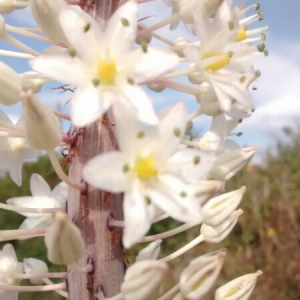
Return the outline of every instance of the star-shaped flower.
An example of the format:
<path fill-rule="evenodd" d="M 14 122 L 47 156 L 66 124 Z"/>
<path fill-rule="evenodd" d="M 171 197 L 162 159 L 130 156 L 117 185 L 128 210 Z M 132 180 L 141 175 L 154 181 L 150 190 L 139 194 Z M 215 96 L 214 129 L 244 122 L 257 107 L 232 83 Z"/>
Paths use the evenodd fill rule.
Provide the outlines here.
<path fill-rule="evenodd" d="M 66 183 L 62 182 L 55 187 L 52 192 L 48 184 L 41 176 L 37 174 L 32 174 L 30 181 L 30 189 L 33 196 L 29 196 L 13 198 L 6 200 L 7 204 L 27 208 L 56 208 L 65 207 L 68 195 L 68 187 Z M 23 222 L 20 227 L 21 229 L 44 228 L 49 226 L 52 221 L 52 214 L 48 213 L 28 213 L 20 212 L 23 216 L 27 217 Z"/>
<path fill-rule="evenodd" d="M 133 110 L 138 119 L 148 124 L 156 124 L 158 120 L 150 100 L 144 91 L 139 85 L 155 78 L 173 68 L 178 63 L 178 57 L 171 51 L 148 47 L 145 43 L 137 49 L 133 48 L 137 30 L 137 2 L 130 0 L 118 9 L 108 22 L 104 30 L 92 17 L 83 11 L 69 7 L 62 10 L 60 16 L 61 24 L 69 43 L 69 56 L 63 55 L 44 55 L 31 61 L 31 66 L 37 71 L 53 79 L 77 86 L 75 94 L 71 102 L 71 118 L 75 126 L 83 127 L 95 121 L 112 106 L 114 112 L 128 106 Z"/>
<path fill-rule="evenodd" d="M 125 229 L 123 240 L 125 247 L 129 247 L 146 234 L 151 225 L 151 218 L 149 212 L 149 203 L 154 204 L 177 220 L 195 224 L 200 223 L 202 218 L 200 205 L 195 195 L 194 190 L 188 183 L 192 180 L 197 180 L 206 174 L 212 166 L 212 161 L 204 157 L 200 151 L 191 148 L 177 149 L 184 134 L 187 121 L 187 113 L 184 104 L 180 102 L 159 114 L 160 126 L 152 126 L 147 130 L 137 121 L 129 115 L 127 120 L 123 116 L 122 123 L 117 128 L 120 151 L 113 151 L 94 157 L 83 167 L 83 178 L 92 185 L 100 189 L 115 193 L 124 192 L 124 211 Z"/>

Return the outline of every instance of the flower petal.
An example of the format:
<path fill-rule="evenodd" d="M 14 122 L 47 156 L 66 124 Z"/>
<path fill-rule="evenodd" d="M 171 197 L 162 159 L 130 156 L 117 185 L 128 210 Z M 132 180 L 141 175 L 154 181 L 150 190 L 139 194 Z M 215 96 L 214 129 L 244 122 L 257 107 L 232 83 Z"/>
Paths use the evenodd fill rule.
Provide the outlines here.
<path fill-rule="evenodd" d="M 99 54 L 101 49 L 100 47 L 101 43 L 103 44 L 105 36 L 101 32 L 100 26 L 90 15 L 80 9 L 76 9 L 68 7 L 62 10 L 60 14 L 60 21 L 64 32 L 71 46 L 76 50 L 76 54 L 78 54 L 79 58 L 86 62 L 88 64 L 92 66 Z M 73 68 L 69 65 L 70 69 Z"/>
<path fill-rule="evenodd" d="M 71 101 L 71 118 L 74 125 L 78 127 L 83 127 L 90 124 L 98 119 L 105 112 L 103 109 L 103 104 L 101 103 L 101 99 L 99 99 L 99 94 L 97 89 L 92 85 L 86 86 L 88 87 L 78 89 L 75 94 Z"/>
<path fill-rule="evenodd" d="M 135 39 L 136 35 L 137 27 L 138 7 L 136 1 L 130 0 L 121 6 L 112 16 L 109 20 L 106 30 L 106 35 L 109 41 L 109 44 L 112 45 L 113 56 L 118 56 L 131 49 Z"/>
<path fill-rule="evenodd" d="M 39 217 L 34 217 L 26 218 L 22 223 L 19 228 L 20 229 L 25 229 L 42 228 L 46 228 L 50 226 L 52 219 L 52 218 L 51 214 L 44 214 Z"/>
<path fill-rule="evenodd" d="M 42 196 L 50 197 L 51 193 L 51 190 L 47 182 L 38 174 L 33 174 L 30 179 L 30 187 L 31 193 L 33 197 L 44 197 Z"/>
<path fill-rule="evenodd" d="M 90 184 L 102 190 L 115 193 L 120 193 L 126 191 L 130 189 L 131 181 L 130 175 L 128 172 L 124 171 L 124 167 L 130 163 L 125 156 L 121 152 L 113 151 L 111 152 L 105 153 L 97 156 L 91 159 L 83 168 L 82 174 L 84 179 Z"/>
<path fill-rule="evenodd" d="M 172 69 L 178 64 L 179 60 L 178 56 L 173 52 L 166 50 L 155 48 L 150 46 L 145 53 L 140 48 L 131 54 L 139 58 L 135 65 L 131 75 L 137 83 L 142 83 L 146 81 L 152 80 Z"/>
<path fill-rule="evenodd" d="M 122 88 L 124 100 L 132 104 L 137 111 L 137 118 L 141 121 L 146 123 L 147 124 L 151 125 L 155 125 L 158 123 L 158 119 L 155 113 L 153 105 L 151 101 L 148 96 L 143 89 L 137 86 L 132 85 L 127 85 Z M 121 102 L 118 102 L 118 105 L 121 105 Z"/>
<path fill-rule="evenodd" d="M 9 173 L 12 180 L 19 186 L 23 185 L 22 184 L 22 173 L 23 159 L 23 155 L 15 155 L 14 154 L 13 159 L 10 160 L 9 167 Z"/>
<path fill-rule="evenodd" d="M 62 206 L 65 206 L 66 203 L 68 198 L 68 185 L 64 182 L 62 182 L 56 186 L 55 187 L 52 191 L 51 194 L 51 198 L 53 198 L 60 202 Z"/>
<path fill-rule="evenodd" d="M 174 176 L 170 175 L 160 175 L 158 179 L 159 179 L 159 183 L 152 186 L 147 187 L 147 197 L 148 195 L 153 203 L 154 203 L 173 218 L 177 220 L 182 222 L 186 222 L 192 224 L 198 224 L 202 221 L 202 217 L 201 208 L 199 204 L 192 194 L 194 192 L 180 180 Z"/>
<path fill-rule="evenodd" d="M 124 198 L 124 202 L 123 206 L 124 212 L 124 218 L 125 226 L 123 238 L 123 244 L 125 248 L 130 248 L 134 244 L 138 242 L 148 231 L 150 229 L 151 223 L 147 206 L 145 199 L 140 187 L 139 188 L 138 183 L 136 183 L 131 190 L 126 192 Z"/>

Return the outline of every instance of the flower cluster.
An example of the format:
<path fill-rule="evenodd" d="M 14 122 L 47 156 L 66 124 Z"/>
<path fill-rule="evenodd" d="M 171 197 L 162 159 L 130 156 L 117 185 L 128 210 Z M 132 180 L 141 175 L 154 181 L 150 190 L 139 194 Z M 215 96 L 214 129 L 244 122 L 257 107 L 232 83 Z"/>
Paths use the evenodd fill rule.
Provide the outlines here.
<path fill-rule="evenodd" d="M 136 261 L 126 272 L 120 294 L 111 299 L 141 300 L 145 299 L 162 300 L 175 295 L 173 299 L 200 300 L 211 288 L 220 272 L 226 253 L 226 248 L 203 255 L 191 261 L 181 274 L 179 283 L 164 295 L 160 295 L 160 286 L 168 270 L 168 262 L 202 242 L 218 243 L 227 237 L 243 212 L 238 207 L 246 190 L 246 186 L 234 191 L 226 191 L 226 181 L 239 172 L 251 159 L 257 150 L 255 146 L 243 148 L 229 137 L 242 135 L 233 132 L 244 119 L 250 117 L 255 108 L 248 88 L 261 74 L 253 65 L 254 55 L 269 55 L 264 43 L 266 26 L 250 30 L 250 24 L 259 22 L 263 17 L 259 3 L 245 7 L 241 2 L 235 7 L 232 0 L 164 0 L 165 4 L 173 9 L 170 17 L 148 27 L 139 21 L 139 3 L 143 0 L 106 1 L 107 7 L 103 4 L 101 16 L 95 14 L 96 10 L 88 1 L 74 0 L 10 0 L 0 2 L 0 13 L 7 14 L 29 6 L 33 17 L 43 35 L 37 34 L 35 30 L 19 28 L 6 24 L 2 16 L 2 39 L 18 48 L 21 52 L 0 50 L 0 54 L 27 59 L 32 71 L 20 75 L 6 64 L 0 62 L 0 105 L 9 106 L 21 101 L 22 105 L 22 118 L 14 125 L 4 112 L 0 111 L 0 169 L 8 169 L 13 181 L 21 187 L 23 160 L 34 158 L 46 151 L 54 169 L 62 181 L 52 191 L 46 181 L 38 174 L 33 174 L 30 181 L 31 196 L 8 199 L 0 208 L 17 212 L 26 217 L 19 230 L 0 230 L 0 241 L 32 238 L 44 235 L 49 259 L 54 264 L 67 265 L 75 274 L 92 272 L 93 264 L 89 262 L 82 268 L 76 264 L 85 254 L 90 242 L 73 221 L 68 218 L 66 204 L 75 200 L 68 196 L 68 188 L 77 189 L 85 196 L 92 188 L 113 194 L 122 194 L 123 220 L 107 219 L 107 228 L 122 227 L 122 244 L 126 249 L 142 242 L 152 242 L 138 254 Z M 19 264 L 11 244 L 6 244 L 0 252 L 0 294 L 8 300 L 17 299 L 19 291 L 40 291 L 53 290 L 67 298 L 66 283 L 53 284 L 48 278 L 64 278 L 67 273 L 50 273 L 45 263 L 31 257 Z M 62 146 L 69 150 L 81 127 L 87 131 L 95 124 L 103 124 L 107 111 L 113 115 L 117 148 L 91 157 L 79 171 L 84 182 L 75 181 L 65 174 L 58 161 L 55 149 Z M 62 82 L 74 91 L 70 104 L 70 116 L 50 109 L 35 96 L 47 82 Z M 216 300 L 248 299 L 261 271 L 238 278 L 219 288 L 214 295 Z M 159 93 L 168 88 L 190 96 L 200 106 L 190 113 L 183 102 L 177 102 L 157 112 L 146 88 Z M 158 260 L 161 240 L 201 224 L 200 235 L 184 247 Z M 152 224 L 169 217 L 185 224 L 177 228 L 154 236 L 146 236 Z M 170 25 L 170 30 L 175 30 L 181 21 L 193 39 L 179 38 L 173 42 L 160 35 L 159 28 Z M 51 49 L 40 53 L 9 35 L 8 31 L 51 44 Z M 212 117 L 210 129 L 202 136 L 193 136 L 193 122 L 202 114 Z M 57 117 L 68 120 L 76 131 L 75 136 L 63 134 Z M 35 286 L 25 287 L 17 285 L 23 279 L 30 279 Z M 153 46 L 153 39 L 159 40 L 164 46 Z M 118 7 L 110 17 L 109 13 L 116 2 Z"/>

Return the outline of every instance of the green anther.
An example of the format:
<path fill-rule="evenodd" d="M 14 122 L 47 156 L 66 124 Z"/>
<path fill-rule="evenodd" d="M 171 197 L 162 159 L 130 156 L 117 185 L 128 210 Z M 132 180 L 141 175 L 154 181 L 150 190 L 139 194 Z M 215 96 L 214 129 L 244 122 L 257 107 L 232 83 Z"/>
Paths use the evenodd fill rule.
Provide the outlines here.
<path fill-rule="evenodd" d="M 257 48 L 259 52 L 263 52 L 265 49 L 265 44 L 263 43 L 259 45 L 257 45 Z"/>
<path fill-rule="evenodd" d="M 69 54 L 72 58 L 76 56 L 76 50 L 73 48 L 69 48 L 68 51 Z"/>
<path fill-rule="evenodd" d="M 151 203 L 151 198 L 149 196 L 145 196 L 146 203 L 149 204 Z"/>
<path fill-rule="evenodd" d="M 252 109 L 252 112 L 256 111 L 254 110 L 256 109 Z"/>
<path fill-rule="evenodd" d="M 257 90 L 257 88 L 258 87 L 254 86 L 253 85 L 252 90 Z"/>
<path fill-rule="evenodd" d="M 128 27 L 130 23 L 129 23 L 128 19 L 124 18 L 121 18 L 122 25 L 127 27 L 127 25 Z"/>
<path fill-rule="evenodd" d="M 234 29 L 234 22 L 232 20 L 228 22 L 229 29 L 232 30 Z"/>
<path fill-rule="evenodd" d="M 174 134 L 176 137 L 180 137 L 181 133 L 180 129 L 176 128 L 174 130 Z"/>
<path fill-rule="evenodd" d="M 89 30 L 91 25 L 89 24 L 91 23 L 87 23 L 86 25 L 85 23 L 83 30 L 84 28 L 84 32 L 90 31 Z"/>
<path fill-rule="evenodd" d="M 184 191 L 183 190 L 180 194 L 180 196 L 184 198 L 185 197 L 187 196 L 187 193 Z"/>
<path fill-rule="evenodd" d="M 244 134 L 241 132 L 239 132 L 235 135 L 238 137 L 242 136 Z"/>
<path fill-rule="evenodd" d="M 258 11 L 258 19 L 259 21 L 263 20 L 264 16 L 263 17 L 263 12 L 262 11 Z"/>
<path fill-rule="evenodd" d="M 258 78 L 262 75 L 261 74 L 260 70 L 256 70 L 258 71 L 255 71 L 255 77 Z"/>
<path fill-rule="evenodd" d="M 233 57 L 234 53 L 235 52 L 229 51 L 228 53 L 228 57 L 231 58 Z"/>
<path fill-rule="evenodd" d="M 142 51 L 145 53 L 147 53 L 148 49 L 148 45 L 147 42 L 143 41 L 142 40 L 141 45 Z"/>
<path fill-rule="evenodd" d="M 261 5 L 258 1 L 256 4 L 256 10 L 258 11 L 260 8 Z"/>
<path fill-rule="evenodd" d="M 94 80 L 92 81 L 95 87 L 96 87 L 100 84 L 100 80 L 98 78 L 94 78 L 96 79 L 92 79 Z"/>
<path fill-rule="evenodd" d="M 239 119 L 238 122 L 241 123 L 243 122 L 243 119 Z"/>
<path fill-rule="evenodd" d="M 266 39 L 266 34 L 262 33 L 261 32 L 261 37 L 262 41 L 265 41 Z"/>
<path fill-rule="evenodd" d="M 137 138 L 140 139 L 144 138 L 145 136 L 145 132 L 144 131 L 140 131 L 137 135 Z"/>
<path fill-rule="evenodd" d="M 269 52 L 266 48 L 263 52 L 266 57 L 269 55 Z"/>
<path fill-rule="evenodd" d="M 239 83 L 244 83 L 246 80 L 246 76 L 242 76 L 239 81 L 241 82 Z"/>
<path fill-rule="evenodd" d="M 135 83 L 133 78 L 128 78 L 127 81 L 130 85 L 134 85 L 134 83 Z"/>
<path fill-rule="evenodd" d="M 125 173 L 129 172 L 130 168 L 128 164 L 125 164 L 123 167 L 123 172 Z"/>
<path fill-rule="evenodd" d="M 195 165 L 199 164 L 201 159 L 200 156 L 195 156 L 193 162 L 194 162 L 194 166 Z"/>
<path fill-rule="evenodd" d="M 248 25 L 246 23 L 243 27 L 244 30 L 246 31 L 248 29 Z"/>

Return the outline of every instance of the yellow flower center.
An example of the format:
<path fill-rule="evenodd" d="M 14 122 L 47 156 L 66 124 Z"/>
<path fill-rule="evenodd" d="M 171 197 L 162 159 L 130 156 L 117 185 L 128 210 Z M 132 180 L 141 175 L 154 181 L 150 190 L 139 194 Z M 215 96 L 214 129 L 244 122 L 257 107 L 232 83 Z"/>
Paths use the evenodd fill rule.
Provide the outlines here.
<path fill-rule="evenodd" d="M 227 56 L 205 67 L 205 70 L 208 71 L 216 71 L 224 67 L 230 63 L 230 58 L 227 53 L 223 52 L 213 52 L 215 53 L 206 54 L 201 58 L 204 59 L 205 59 L 218 56 L 222 56 L 226 55 Z"/>
<path fill-rule="evenodd" d="M 107 85 L 113 85 L 115 82 L 117 75 L 117 70 L 115 62 L 112 60 L 101 60 L 98 67 L 98 75 L 100 82 L 100 84 Z"/>
<path fill-rule="evenodd" d="M 158 172 L 156 168 L 155 167 L 155 160 L 153 156 L 149 156 L 147 157 L 138 159 L 136 162 L 134 169 L 134 170 L 136 174 L 140 179 L 145 180 L 149 179 L 152 177 L 156 176 Z"/>
<path fill-rule="evenodd" d="M 247 38 L 247 34 L 245 30 L 241 29 L 243 30 L 239 30 L 237 36 L 236 41 L 239 42 L 245 40 Z"/>

